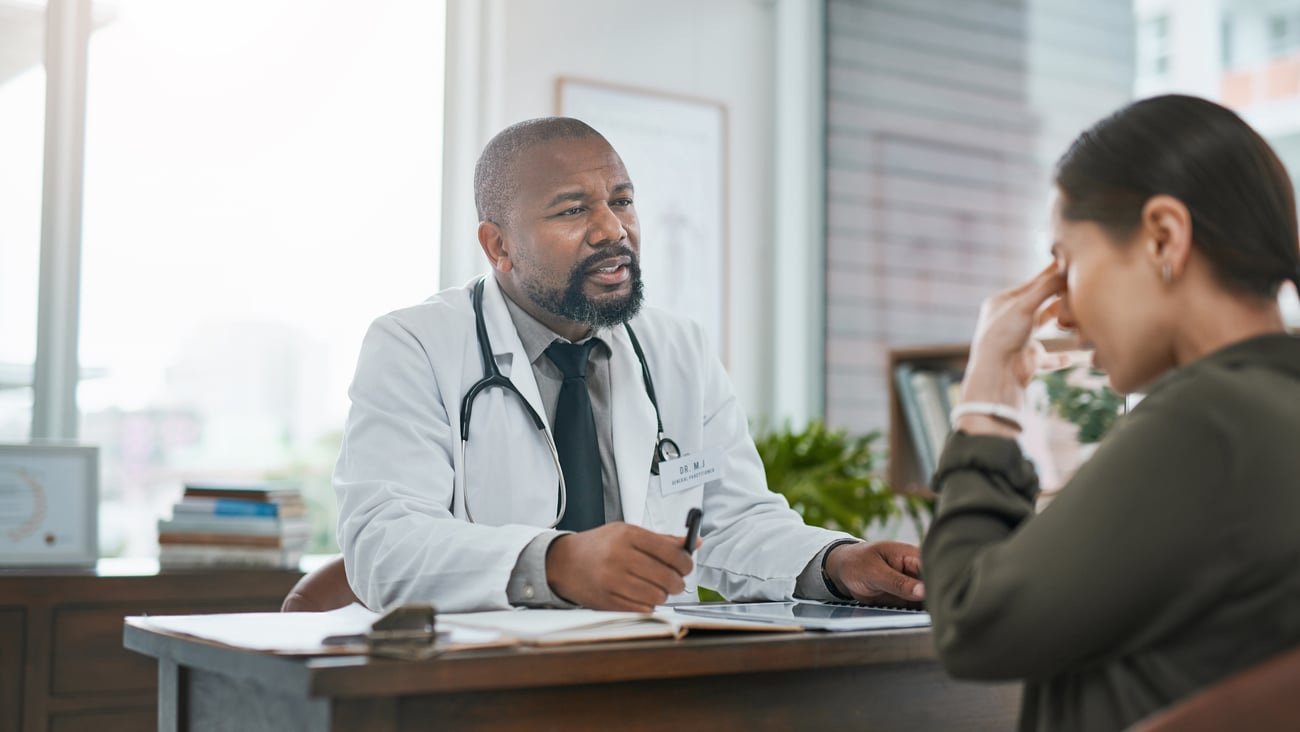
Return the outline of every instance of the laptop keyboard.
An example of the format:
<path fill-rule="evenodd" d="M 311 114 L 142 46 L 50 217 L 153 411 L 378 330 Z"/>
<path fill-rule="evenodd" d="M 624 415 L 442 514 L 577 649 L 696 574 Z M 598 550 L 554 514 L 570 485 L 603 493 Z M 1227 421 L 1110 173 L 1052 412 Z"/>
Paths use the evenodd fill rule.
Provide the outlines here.
<path fill-rule="evenodd" d="M 871 604 L 866 604 L 850 600 L 818 600 L 817 604 L 848 607 L 855 607 L 902 612 L 926 613 L 926 610 L 919 608 L 909 608 L 897 606 L 891 606 Z"/>

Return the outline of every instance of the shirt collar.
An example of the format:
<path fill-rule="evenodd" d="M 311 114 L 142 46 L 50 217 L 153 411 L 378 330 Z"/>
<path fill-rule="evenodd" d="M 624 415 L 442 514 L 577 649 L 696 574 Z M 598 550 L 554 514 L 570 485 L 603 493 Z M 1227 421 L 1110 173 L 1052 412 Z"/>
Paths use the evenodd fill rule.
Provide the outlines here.
<path fill-rule="evenodd" d="M 1190 374 L 1202 373 L 1205 369 L 1218 368 L 1237 370 L 1249 367 L 1266 369 L 1283 373 L 1294 379 L 1300 379 L 1300 337 L 1283 333 L 1273 333 L 1253 337 L 1228 345 L 1195 361 L 1177 368 L 1169 369 L 1143 390 L 1148 396 L 1170 384 L 1186 378 Z"/>

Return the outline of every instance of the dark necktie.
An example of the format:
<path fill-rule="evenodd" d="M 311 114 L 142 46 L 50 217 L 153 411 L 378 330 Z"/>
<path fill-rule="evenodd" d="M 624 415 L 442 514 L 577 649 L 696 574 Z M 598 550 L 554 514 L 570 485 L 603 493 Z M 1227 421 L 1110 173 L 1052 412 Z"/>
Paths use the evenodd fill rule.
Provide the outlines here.
<path fill-rule="evenodd" d="M 567 490 L 567 508 L 557 528 L 572 531 L 583 531 L 602 525 L 604 521 L 604 501 L 597 433 L 586 377 L 587 366 L 590 352 L 600 340 L 593 338 L 580 345 L 555 341 L 545 350 L 546 354 L 564 376 L 557 402 L 554 437 Z"/>

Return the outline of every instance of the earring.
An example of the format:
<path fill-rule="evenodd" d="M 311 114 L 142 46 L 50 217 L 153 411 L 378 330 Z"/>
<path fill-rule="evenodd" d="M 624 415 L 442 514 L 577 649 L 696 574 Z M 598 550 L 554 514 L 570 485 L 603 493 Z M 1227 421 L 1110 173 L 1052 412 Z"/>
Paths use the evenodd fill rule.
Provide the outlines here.
<path fill-rule="evenodd" d="M 1161 277 L 1164 284 L 1167 285 L 1171 284 L 1172 280 L 1172 268 L 1170 263 L 1166 262 L 1162 266 L 1161 273 Z"/>

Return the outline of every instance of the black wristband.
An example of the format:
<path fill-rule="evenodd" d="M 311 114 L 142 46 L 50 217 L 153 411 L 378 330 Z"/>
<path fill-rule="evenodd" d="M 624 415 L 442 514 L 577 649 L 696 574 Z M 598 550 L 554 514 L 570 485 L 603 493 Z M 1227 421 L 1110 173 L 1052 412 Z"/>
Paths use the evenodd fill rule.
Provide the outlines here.
<path fill-rule="evenodd" d="M 832 580 L 827 573 L 826 568 L 827 561 L 832 550 L 841 545 L 858 543 L 860 540 L 852 539 L 842 539 L 834 542 L 826 547 L 822 555 L 821 568 L 821 576 L 826 587 L 832 596 L 839 600 L 850 601 L 854 600 L 853 596 L 846 595 L 839 591 Z"/>

